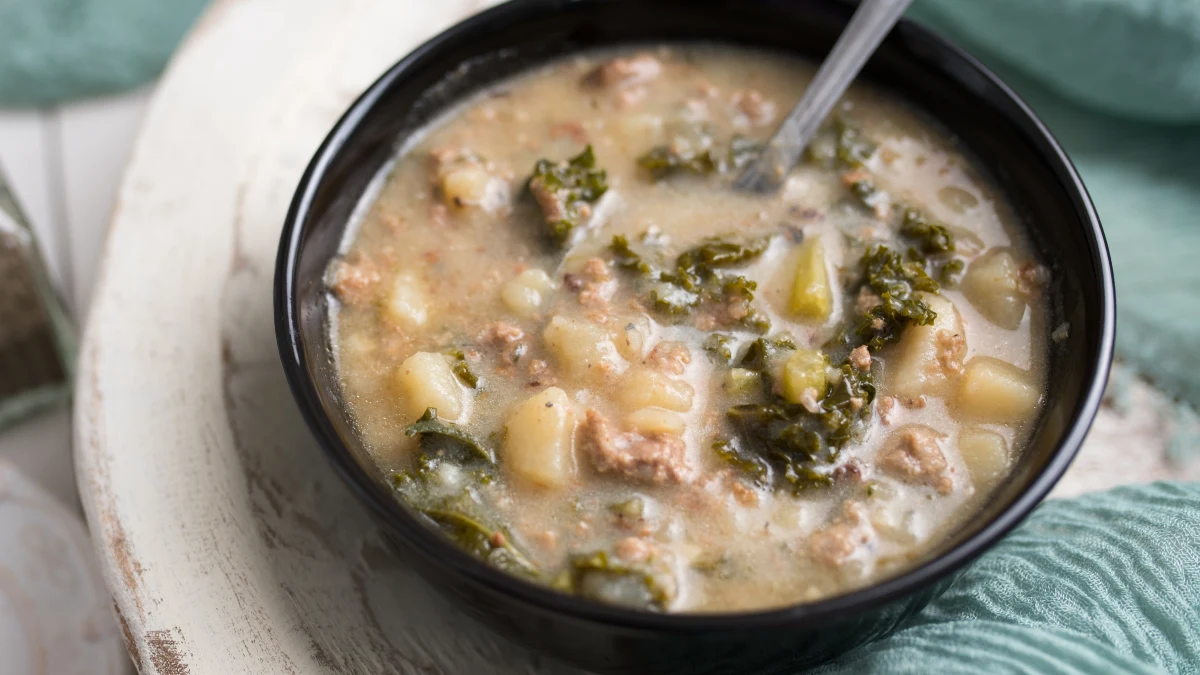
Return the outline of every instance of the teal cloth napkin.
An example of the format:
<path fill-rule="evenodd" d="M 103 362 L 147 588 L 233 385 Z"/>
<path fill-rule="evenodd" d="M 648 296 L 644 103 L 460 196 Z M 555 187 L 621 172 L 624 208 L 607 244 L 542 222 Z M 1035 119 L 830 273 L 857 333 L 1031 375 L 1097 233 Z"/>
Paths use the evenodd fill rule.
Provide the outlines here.
<path fill-rule="evenodd" d="M 1073 499 L 1046 502 L 1021 526 L 972 565 L 950 589 L 886 639 L 866 645 L 815 671 L 813 675 L 855 675 L 864 673 L 928 675 L 1027 673 L 1041 675 L 1157 674 L 1162 673 L 1190 674 L 1200 672 L 1200 484 L 1159 483 L 1146 486 L 1126 487 Z"/>
<path fill-rule="evenodd" d="M 1101 215 L 1112 253 L 1118 288 L 1118 349 L 1128 362 L 1186 403 L 1200 405 L 1200 265 L 1195 260 L 1200 248 L 1200 98 L 1200 0 L 917 0 L 910 15 L 971 50 L 1015 88 L 1055 132 L 1077 165 Z M 948 592 L 890 637 L 854 651 L 815 672 L 825 675 L 856 673 L 1200 673 L 1200 485 L 1158 484 L 1045 503 L 1026 523 L 974 564 Z M 0 104 L 44 104 L 131 87 L 155 75 L 205 0 L 0 0 Z"/>
<path fill-rule="evenodd" d="M 80 97 L 113 93 L 144 83 L 158 74 L 182 37 L 208 0 L 0 0 L 0 106 L 49 105 Z"/>

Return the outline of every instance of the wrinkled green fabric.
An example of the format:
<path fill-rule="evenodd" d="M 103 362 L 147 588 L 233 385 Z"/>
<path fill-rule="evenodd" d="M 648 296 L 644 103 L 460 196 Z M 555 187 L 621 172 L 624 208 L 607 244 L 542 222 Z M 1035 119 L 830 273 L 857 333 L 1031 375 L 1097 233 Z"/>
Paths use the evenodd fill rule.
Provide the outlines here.
<path fill-rule="evenodd" d="M 1054 500 L 1043 505 L 1023 524 L 970 567 L 948 591 L 886 639 L 862 647 L 813 672 L 822 675 L 848 675 L 852 673 L 940 674 L 1017 673 L 1092 675 L 1103 673 L 1200 673 L 1200 484 L 1159 483 L 1151 485 L 1126 487 L 1069 500 Z"/>
<path fill-rule="evenodd" d="M 207 0 L 0 0 L 0 106 L 46 105 L 80 97 L 107 94 L 137 86 L 157 75 Z"/>

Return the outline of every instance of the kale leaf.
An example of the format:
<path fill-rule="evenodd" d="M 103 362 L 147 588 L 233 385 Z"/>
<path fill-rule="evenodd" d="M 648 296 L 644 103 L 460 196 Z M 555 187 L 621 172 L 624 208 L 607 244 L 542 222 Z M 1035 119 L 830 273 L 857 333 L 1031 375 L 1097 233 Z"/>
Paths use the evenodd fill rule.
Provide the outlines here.
<path fill-rule="evenodd" d="M 697 149 L 690 143 L 678 139 L 674 142 L 666 145 L 656 146 L 638 158 L 637 162 L 642 168 L 646 169 L 656 181 L 677 173 L 687 173 L 696 175 L 723 174 L 740 169 L 755 159 L 762 151 L 762 145 L 741 135 L 734 135 L 727 146 L 723 151 L 711 146 Z"/>
<path fill-rule="evenodd" d="M 587 220 L 591 213 L 592 207 L 608 190 L 607 175 L 605 170 L 597 168 L 592 146 L 588 145 L 579 155 L 563 162 L 553 162 L 547 159 L 541 159 L 536 163 L 527 187 L 541 208 L 550 238 L 560 248 L 566 246 L 575 230 Z"/>
<path fill-rule="evenodd" d="M 858 338 L 873 350 L 877 350 L 888 344 L 898 340 L 904 328 L 911 324 L 931 325 L 937 314 L 920 298 L 918 291 L 937 292 L 939 287 L 936 281 L 929 277 L 921 264 L 911 261 L 905 261 L 901 255 L 884 246 L 874 246 L 859 261 L 865 284 L 880 300 L 879 304 L 867 311 L 860 319 L 857 331 Z"/>
<path fill-rule="evenodd" d="M 456 450 L 464 450 L 492 465 L 497 463 L 495 453 L 460 426 L 439 419 L 435 408 L 429 407 L 418 420 L 405 428 L 405 434 L 410 437 L 420 435 L 422 449 L 428 456 L 433 451 L 452 452 Z"/>

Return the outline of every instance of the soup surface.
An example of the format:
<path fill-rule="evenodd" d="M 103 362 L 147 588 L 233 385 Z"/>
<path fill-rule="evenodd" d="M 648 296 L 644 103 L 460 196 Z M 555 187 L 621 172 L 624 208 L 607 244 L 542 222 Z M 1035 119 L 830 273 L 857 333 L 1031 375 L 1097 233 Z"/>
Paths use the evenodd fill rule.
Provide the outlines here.
<path fill-rule="evenodd" d="M 970 518 L 1020 457 L 1043 400 L 1048 331 L 1043 293 L 1048 274 L 1025 243 L 1011 208 L 945 132 L 885 93 L 857 86 L 845 98 L 780 191 L 768 196 L 735 192 L 731 182 L 798 98 L 812 74 L 810 65 L 775 55 L 699 45 L 592 54 L 566 59 L 490 88 L 436 121 L 381 174 L 326 281 L 334 298 L 331 322 L 345 399 L 367 448 L 400 498 L 470 552 L 507 571 L 590 599 L 659 611 L 738 611 L 793 604 L 840 594 L 909 569 Z"/>

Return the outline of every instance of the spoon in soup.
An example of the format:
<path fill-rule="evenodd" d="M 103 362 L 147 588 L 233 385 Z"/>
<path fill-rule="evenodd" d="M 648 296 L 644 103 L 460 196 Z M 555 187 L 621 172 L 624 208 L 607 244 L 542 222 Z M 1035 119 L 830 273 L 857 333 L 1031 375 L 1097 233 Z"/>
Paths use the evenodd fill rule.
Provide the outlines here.
<path fill-rule="evenodd" d="M 747 166 L 736 182 L 737 188 L 760 192 L 771 192 L 777 189 L 798 160 L 820 125 L 912 1 L 908 0 L 863 0 L 798 102 L 765 146 L 758 159 Z"/>

